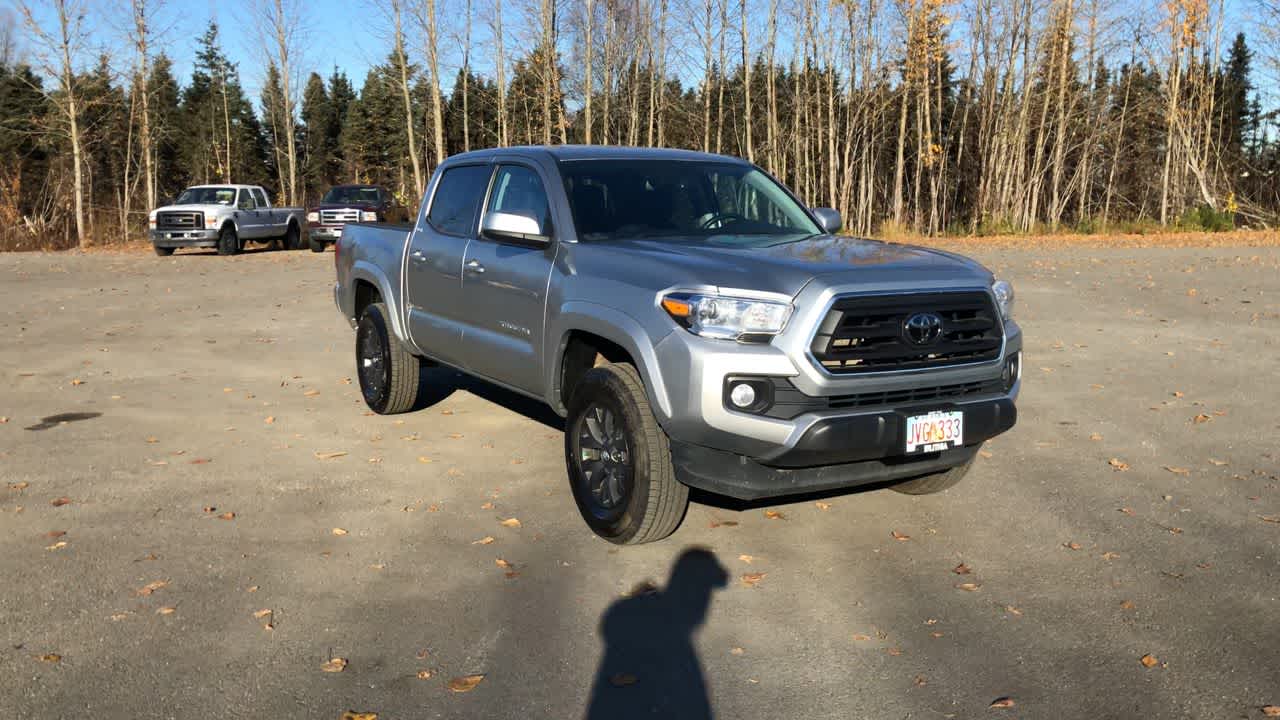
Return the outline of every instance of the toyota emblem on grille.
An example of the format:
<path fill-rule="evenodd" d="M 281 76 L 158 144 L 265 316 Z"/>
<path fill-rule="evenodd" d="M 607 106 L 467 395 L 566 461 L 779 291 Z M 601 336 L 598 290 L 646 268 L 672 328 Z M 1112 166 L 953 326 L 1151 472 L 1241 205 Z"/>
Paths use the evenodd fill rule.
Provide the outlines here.
<path fill-rule="evenodd" d="M 929 345 L 938 340 L 942 333 L 943 327 L 943 320 L 939 315 L 929 312 L 920 312 L 909 316 L 903 324 L 903 335 L 912 345 L 923 346 Z"/>

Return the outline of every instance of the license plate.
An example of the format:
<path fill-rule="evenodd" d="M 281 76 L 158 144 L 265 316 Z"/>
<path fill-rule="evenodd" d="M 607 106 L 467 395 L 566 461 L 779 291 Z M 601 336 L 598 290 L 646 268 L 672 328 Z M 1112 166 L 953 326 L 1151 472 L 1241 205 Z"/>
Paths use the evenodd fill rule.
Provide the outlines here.
<path fill-rule="evenodd" d="M 908 416 L 906 424 L 905 452 L 909 454 L 933 452 L 961 446 L 963 442 L 963 411 L 936 411 L 922 415 Z"/>

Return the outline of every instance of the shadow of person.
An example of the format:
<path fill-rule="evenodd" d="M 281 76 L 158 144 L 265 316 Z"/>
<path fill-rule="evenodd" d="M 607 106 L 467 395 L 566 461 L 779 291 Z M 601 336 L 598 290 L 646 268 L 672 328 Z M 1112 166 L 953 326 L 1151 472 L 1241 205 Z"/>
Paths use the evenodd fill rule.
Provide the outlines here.
<path fill-rule="evenodd" d="M 615 602 L 605 611 L 600 627 L 605 649 L 593 685 L 586 716 L 587 720 L 626 720 L 632 718 L 667 718 L 710 719 L 712 712 L 703 671 L 693 645 L 693 634 L 706 619 L 714 590 L 726 586 L 728 575 L 713 553 L 703 548 L 688 548 L 676 560 L 666 587 L 660 590 L 650 585 L 640 587 L 628 598 Z"/>

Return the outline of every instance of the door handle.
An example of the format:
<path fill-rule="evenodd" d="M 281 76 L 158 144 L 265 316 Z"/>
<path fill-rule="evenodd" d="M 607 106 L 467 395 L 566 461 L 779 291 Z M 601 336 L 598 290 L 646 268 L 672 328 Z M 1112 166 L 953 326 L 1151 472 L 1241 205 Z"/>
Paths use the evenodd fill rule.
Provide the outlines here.
<path fill-rule="evenodd" d="M 470 272 L 480 274 L 485 272 L 485 268 L 478 260 L 472 259 L 466 265 L 466 269 Z"/>
<path fill-rule="evenodd" d="M 422 262 L 426 260 L 425 256 L 421 250 L 414 250 L 409 255 L 410 259 L 416 262 Z"/>

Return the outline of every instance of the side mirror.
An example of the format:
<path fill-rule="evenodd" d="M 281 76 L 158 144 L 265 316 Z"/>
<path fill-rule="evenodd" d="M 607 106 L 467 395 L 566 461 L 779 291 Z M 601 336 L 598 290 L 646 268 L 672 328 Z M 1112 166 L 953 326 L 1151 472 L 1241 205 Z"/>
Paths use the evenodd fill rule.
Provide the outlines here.
<path fill-rule="evenodd" d="M 842 220 L 839 212 L 830 208 L 813 208 L 812 211 L 818 222 L 820 227 L 825 233 L 834 234 L 838 232 L 842 226 Z"/>
<path fill-rule="evenodd" d="M 538 245 L 546 245 L 550 243 L 551 239 L 545 232 L 539 221 L 531 217 L 512 213 L 490 212 L 485 215 L 481 231 L 484 236 L 497 241 L 509 241 L 523 244 Z"/>

